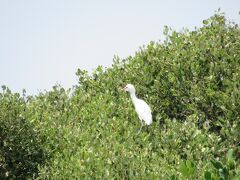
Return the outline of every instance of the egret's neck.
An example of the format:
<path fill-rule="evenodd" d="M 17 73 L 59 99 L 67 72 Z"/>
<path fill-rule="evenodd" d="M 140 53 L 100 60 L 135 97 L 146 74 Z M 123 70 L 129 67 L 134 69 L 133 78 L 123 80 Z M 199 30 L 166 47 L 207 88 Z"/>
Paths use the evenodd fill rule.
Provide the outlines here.
<path fill-rule="evenodd" d="M 136 94 L 133 92 L 131 92 L 130 95 L 131 98 L 134 105 L 135 105 L 135 104 L 137 100 Z"/>

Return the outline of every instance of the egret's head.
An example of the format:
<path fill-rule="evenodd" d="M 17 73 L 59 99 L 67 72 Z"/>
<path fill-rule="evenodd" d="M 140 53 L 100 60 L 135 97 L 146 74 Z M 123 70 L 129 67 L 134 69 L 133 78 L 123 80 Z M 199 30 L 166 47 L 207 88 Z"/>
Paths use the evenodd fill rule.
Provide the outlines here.
<path fill-rule="evenodd" d="M 131 93 L 135 93 L 135 89 L 133 85 L 132 84 L 128 84 L 124 87 L 124 91 L 127 92 Z"/>

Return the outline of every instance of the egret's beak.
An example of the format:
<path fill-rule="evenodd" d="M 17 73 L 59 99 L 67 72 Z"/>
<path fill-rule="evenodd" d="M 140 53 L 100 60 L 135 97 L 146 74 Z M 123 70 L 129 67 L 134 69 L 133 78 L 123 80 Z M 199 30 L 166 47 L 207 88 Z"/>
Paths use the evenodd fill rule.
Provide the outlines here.
<path fill-rule="evenodd" d="M 127 92 L 126 89 L 126 87 L 123 87 L 123 91 Z"/>

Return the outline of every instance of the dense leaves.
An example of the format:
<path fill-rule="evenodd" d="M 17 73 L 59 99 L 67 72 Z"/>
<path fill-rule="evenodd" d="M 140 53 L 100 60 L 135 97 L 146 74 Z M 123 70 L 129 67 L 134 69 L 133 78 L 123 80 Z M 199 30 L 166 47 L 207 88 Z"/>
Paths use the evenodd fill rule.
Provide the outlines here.
<path fill-rule="evenodd" d="M 54 86 L 51 91 L 42 93 L 34 97 L 27 97 L 12 93 L 6 89 L 1 93 L 0 112 L 0 131 L 1 145 L 0 149 L 1 177 L 5 178 L 24 177 L 30 177 L 42 179 L 53 179 L 96 178 L 107 179 L 111 178 L 126 179 L 150 179 L 154 178 L 183 179 L 228 179 L 239 178 L 240 168 L 240 103 L 240 30 L 237 24 L 227 22 L 224 16 L 220 13 L 203 22 L 203 27 L 192 31 L 184 30 L 180 32 L 173 31 L 167 26 L 164 31 L 166 37 L 163 42 L 151 42 L 145 47 L 140 48 L 134 57 L 123 59 L 115 56 L 112 67 L 106 68 L 99 66 L 92 74 L 80 69 L 76 73 L 80 81 L 74 88 L 67 90 L 59 86 Z M 150 127 L 145 126 L 140 134 L 136 134 L 141 125 L 131 103 L 129 96 L 122 91 L 122 86 L 130 82 L 136 86 L 138 96 L 148 102 L 153 110 L 154 121 Z"/>
<path fill-rule="evenodd" d="M 34 130 L 33 127 L 26 117 L 25 113 L 27 106 L 26 102 L 23 97 L 18 94 L 11 93 L 10 90 L 3 86 L 4 91 L 0 95 L 0 175 L 1 179 L 5 177 L 12 179 L 21 179 L 29 177 L 34 177 L 38 170 L 37 168 L 44 160 L 44 150 L 41 146 L 41 139 L 38 135 Z"/>

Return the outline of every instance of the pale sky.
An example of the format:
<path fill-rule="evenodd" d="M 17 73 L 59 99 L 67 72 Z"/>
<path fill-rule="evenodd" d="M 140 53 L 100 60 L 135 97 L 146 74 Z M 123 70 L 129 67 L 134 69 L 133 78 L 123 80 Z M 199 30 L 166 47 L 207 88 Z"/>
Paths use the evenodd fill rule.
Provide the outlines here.
<path fill-rule="evenodd" d="M 77 84 L 77 78 L 75 74 L 77 68 L 84 69 L 91 71 L 99 65 L 110 66 L 114 55 L 124 58 L 133 54 L 140 46 L 145 45 L 152 40 L 157 41 L 163 38 L 162 32 L 164 25 L 170 26 L 174 29 L 181 30 L 184 26 L 191 29 L 202 26 L 202 20 L 206 19 L 213 15 L 218 8 L 225 12 L 227 17 L 239 24 L 240 20 L 240 0 L 203 0 L 199 1 L 189 0 L 121 0 L 117 1 L 111 0 L 36 0 L 0 0 L 0 85 L 6 85 L 15 92 L 20 92 L 25 88 L 28 94 L 36 94 L 44 89 L 49 90 L 54 84 L 58 83 L 67 88 Z"/>

